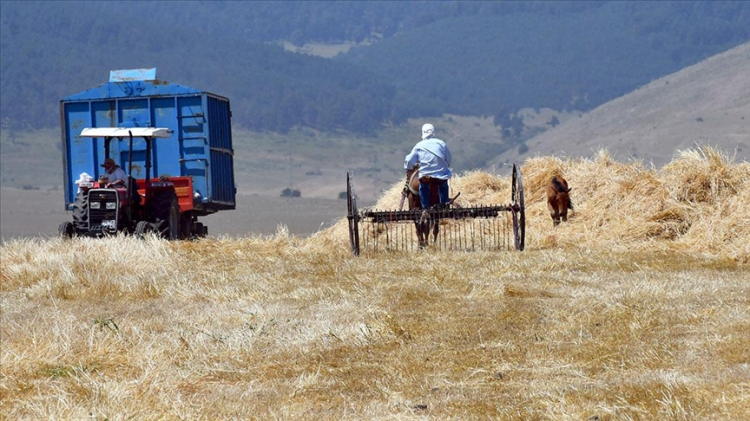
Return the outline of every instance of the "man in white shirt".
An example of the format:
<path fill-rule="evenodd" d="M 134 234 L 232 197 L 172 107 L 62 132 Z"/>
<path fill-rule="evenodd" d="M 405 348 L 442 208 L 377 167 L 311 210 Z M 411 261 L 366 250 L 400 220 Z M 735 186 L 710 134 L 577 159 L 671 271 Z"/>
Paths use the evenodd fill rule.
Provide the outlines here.
<path fill-rule="evenodd" d="M 122 168 L 118 165 L 115 162 L 112 158 L 107 158 L 101 166 L 104 168 L 108 178 L 108 181 L 105 187 L 109 187 L 120 186 L 124 187 L 127 186 L 126 182 L 128 177 Z"/>
<path fill-rule="evenodd" d="M 433 124 L 424 124 L 422 128 L 422 140 L 415 145 L 412 150 L 405 158 L 404 166 L 407 170 L 413 168 L 417 163 L 419 166 L 420 192 L 420 201 L 423 209 L 427 209 L 431 205 L 430 200 L 430 183 L 438 184 L 438 188 L 440 204 L 444 204 L 449 202 L 449 191 L 448 180 L 452 175 L 450 167 L 452 159 L 450 151 L 444 141 L 434 137 L 435 130 Z"/>

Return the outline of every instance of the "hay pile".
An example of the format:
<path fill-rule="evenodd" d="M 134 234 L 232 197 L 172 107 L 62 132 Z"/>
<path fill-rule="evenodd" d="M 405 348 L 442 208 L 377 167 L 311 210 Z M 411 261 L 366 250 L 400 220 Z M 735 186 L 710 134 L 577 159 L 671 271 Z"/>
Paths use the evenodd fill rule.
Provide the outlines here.
<path fill-rule="evenodd" d="M 679 152 L 674 160 L 660 170 L 645 167 L 641 162 L 623 163 L 614 161 L 606 150 L 601 151 L 592 159 L 565 160 L 553 157 L 537 157 L 521 163 L 526 211 L 526 249 L 566 248 L 659 251 L 664 249 L 716 258 L 726 258 L 742 264 L 750 263 L 750 162 L 736 163 L 727 155 L 706 145 L 698 148 Z M 496 175 L 473 170 L 455 177 L 451 180 L 451 195 L 462 193 L 457 202 L 463 206 L 510 204 L 511 200 L 511 173 Z M 568 222 L 554 229 L 546 205 L 545 187 L 552 175 L 562 175 L 568 180 L 575 209 L 570 213 Z M 335 226 L 312 237 L 310 242 L 333 247 L 348 247 L 348 223 L 343 217 Z M 373 208 L 381 210 L 398 209 L 402 184 L 398 182 L 386 192 Z"/>

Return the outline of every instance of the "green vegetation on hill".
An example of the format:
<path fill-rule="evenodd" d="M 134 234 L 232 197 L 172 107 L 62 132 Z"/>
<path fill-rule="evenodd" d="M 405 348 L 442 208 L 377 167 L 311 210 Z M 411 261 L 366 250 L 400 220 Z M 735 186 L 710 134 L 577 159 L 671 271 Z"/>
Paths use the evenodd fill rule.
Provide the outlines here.
<path fill-rule="evenodd" d="M 9 128 L 55 127 L 59 125 L 58 101 L 63 97 L 106 82 L 111 69 L 157 67 L 157 78 L 214 92 L 230 98 L 236 124 L 249 129 L 284 132 L 297 125 L 332 131 L 342 128 L 363 133 L 372 133 L 390 116 L 389 109 L 394 97 L 394 88 L 377 76 L 348 64 L 336 63 L 325 59 L 284 52 L 281 47 L 227 36 L 220 38 L 206 33 L 200 28 L 174 27 L 165 38 L 161 29 L 128 21 L 128 14 L 115 23 L 99 19 L 102 5 L 74 10 L 78 24 L 67 30 L 69 21 L 56 17 L 74 14 L 65 3 L 50 3 L 35 9 L 23 9 L 15 5 L 6 12 L 3 5 L 2 64 L 2 94 L 3 126 Z M 48 20 L 46 25 L 39 25 L 39 15 Z"/>
<path fill-rule="evenodd" d="M 59 126 L 58 99 L 105 82 L 109 69 L 157 67 L 159 78 L 228 96 L 232 101 L 236 125 L 253 130 L 285 132 L 296 126 L 373 135 L 384 125 L 398 124 L 409 118 L 453 114 L 492 117 L 512 135 L 523 131 L 516 112 L 524 107 L 585 110 L 622 95 L 636 87 L 750 39 L 750 3 L 738 1 L 712 2 L 147 2 L 4 2 L 0 11 L 0 101 L 3 128 L 50 128 Z M 276 44 L 284 40 L 299 45 L 309 42 L 370 42 L 332 60 L 286 52 Z"/>
<path fill-rule="evenodd" d="M 587 110 L 625 94 L 654 79 L 673 72 L 740 43 L 750 37 L 750 4 L 745 14 L 733 15 L 732 11 L 743 8 L 738 4 L 702 5 L 698 2 L 678 3 L 636 3 L 616 2 L 590 7 L 559 7 L 548 11 L 499 15 L 449 17 L 370 46 L 354 48 L 339 60 L 364 65 L 381 74 L 389 74 L 397 88 L 399 105 L 410 111 L 410 117 L 437 115 L 444 113 L 492 116 L 504 126 L 512 126 L 511 114 L 524 107 L 539 109 L 545 107 L 561 110 Z"/>

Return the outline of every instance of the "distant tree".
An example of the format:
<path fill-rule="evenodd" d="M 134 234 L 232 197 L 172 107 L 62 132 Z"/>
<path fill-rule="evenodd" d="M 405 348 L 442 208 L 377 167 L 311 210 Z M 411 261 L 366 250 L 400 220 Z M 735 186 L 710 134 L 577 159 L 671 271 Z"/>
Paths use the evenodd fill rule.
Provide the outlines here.
<path fill-rule="evenodd" d="M 298 189 L 285 188 L 281 193 L 280 197 L 289 197 L 294 198 L 301 197 L 301 193 Z"/>

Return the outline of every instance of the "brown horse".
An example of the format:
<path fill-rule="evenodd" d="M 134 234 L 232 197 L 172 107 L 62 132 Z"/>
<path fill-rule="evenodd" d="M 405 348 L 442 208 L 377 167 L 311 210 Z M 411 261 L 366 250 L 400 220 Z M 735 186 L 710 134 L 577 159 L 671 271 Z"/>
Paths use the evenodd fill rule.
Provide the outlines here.
<path fill-rule="evenodd" d="M 417 211 L 422 209 L 419 192 L 420 184 L 418 176 L 418 165 L 412 169 L 406 171 L 406 183 L 402 195 L 408 202 L 409 210 Z M 439 223 L 432 220 L 427 212 L 423 211 L 418 219 L 414 219 L 420 248 L 425 248 L 428 244 L 430 228 L 432 228 L 433 234 L 433 242 L 436 241 L 439 230 Z M 436 184 L 430 184 L 430 203 L 439 203 L 438 189 Z"/>
<path fill-rule="evenodd" d="M 552 177 L 546 189 L 547 197 L 547 203 L 550 214 L 553 220 L 553 225 L 555 226 L 559 225 L 561 221 L 567 221 L 568 209 L 573 209 L 573 204 L 569 196 L 571 190 L 568 186 L 567 181 L 560 175 Z"/>

